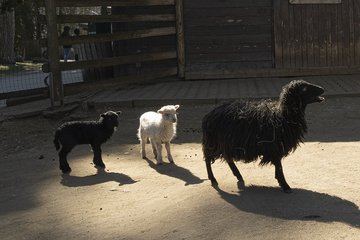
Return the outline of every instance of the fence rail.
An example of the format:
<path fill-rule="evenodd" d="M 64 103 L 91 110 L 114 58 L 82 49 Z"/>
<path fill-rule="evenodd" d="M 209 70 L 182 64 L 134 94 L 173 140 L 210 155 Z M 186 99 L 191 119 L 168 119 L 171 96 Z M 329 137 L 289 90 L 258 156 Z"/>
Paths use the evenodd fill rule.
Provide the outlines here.
<path fill-rule="evenodd" d="M 63 86 L 60 72 L 79 69 L 91 69 L 89 73 L 99 73 L 96 69 L 101 69 L 99 78 L 110 78 L 101 76 L 105 67 L 114 67 L 112 79 L 123 81 L 134 79 L 151 79 L 160 76 L 164 77 L 173 75 L 184 76 L 184 64 L 185 64 L 183 27 L 182 0 L 86 0 L 73 1 L 69 0 L 45 0 L 47 10 L 46 20 L 48 28 L 48 37 L 41 40 L 41 46 L 47 46 L 49 55 L 49 62 L 43 65 L 43 71 L 50 73 L 51 81 L 50 91 L 53 105 L 63 104 Z M 79 24 L 82 23 L 101 24 L 112 24 L 111 32 L 104 32 L 88 35 L 66 36 L 58 36 L 58 27 L 67 24 Z M 111 6 L 112 14 L 90 15 L 58 15 L 56 9 L 60 7 L 92 7 L 94 6 Z M 62 45 L 75 45 L 82 46 L 77 50 L 81 51 L 81 60 L 73 62 L 60 62 L 60 56 L 57 50 Z M 107 54 L 102 51 L 112 48 Z"/>

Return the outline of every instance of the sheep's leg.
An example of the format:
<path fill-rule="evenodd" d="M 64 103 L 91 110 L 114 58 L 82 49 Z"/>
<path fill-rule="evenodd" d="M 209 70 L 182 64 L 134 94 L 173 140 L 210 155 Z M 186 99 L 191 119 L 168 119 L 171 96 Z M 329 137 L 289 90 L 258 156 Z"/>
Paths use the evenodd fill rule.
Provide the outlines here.
<path fill-rule="evenodd" d="M 74 146 L 62 146 L 61 150 L 59 152 L 59 157 L 60 169 L 61 169 L 63 173 L 70 173 L 71 171 L 71 169 L 67 161 L 67 156 L 70 151 L 71 151 Z"/>
<path fill-rule="evenodd" d="M 211 161 L 207 159 L 205 159 L 207 172 L 208 174 L 208 178 L 211 182 L 211 185 L 214 186 L 218 186 L 218 183 L 213 174 L 211 166 Z"/>
<path fill-rule="evenodd" d="M 174 163 L 173 158 L 170 151 L 170 142 L 165 142 L 165 146 L 167 153 L 168 159 L 170 163 Z"/>
<path fill-rule="evenodd" d="M 99 144 L 91 144 L 91 146 L 93 150 L 94 155 L 93 159 L 93 163 L 97 166 L 103 168 L 105 168 L 105 164 L 103 162 L 101 154 L 102 154 L 101 147 L 101 145 Z"/>
<path fill-rule="evenodd" d="M 156 161 L 157 159 L 157 164 L 160 165 L 163 163 L 162 156 L 162 146 L 161 141 L 156 141 L 155 143 L 156 147 L 157 155 Z"/>
<path fill-rule="evenodd" d="M 233 175 L 238 178 L 239 183 L 244 183 L 244 182 L 243 178 L 235 164 L 233 160 L 231 159 L 226 159 L 227 162 L 229 166 L 232 171 Z"/>
<path fill-rule="evenodd" d="M 141 138 L 140 142 L 141 146 L 141 155 L 143 159 L 146 159 L 146 150 L 145 150 L 147 138 L 145 136 L 141 135 L 140 138 Z"/>
<path fill-rule="evenodd" d="M 154 157 L 157 158 L 157 156 L 156 143 L 154 141 L 150 140 L 152 146 Z"/>
<path fill-rule="evenodd" d="M 286 194 L 287 193 L 291 193 L 292 191 L 290 187 L 287 183 L 284 176 L 282 167 L 281 160 L 278 161 L 274 163 L 275 167 L 275 177 L 277 180 L 280 186 Z"/>

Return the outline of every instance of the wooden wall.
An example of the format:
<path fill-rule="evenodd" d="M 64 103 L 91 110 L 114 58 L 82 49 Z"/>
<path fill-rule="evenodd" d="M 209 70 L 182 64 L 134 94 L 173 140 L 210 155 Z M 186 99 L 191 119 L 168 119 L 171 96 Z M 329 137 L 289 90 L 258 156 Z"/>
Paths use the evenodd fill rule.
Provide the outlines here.
<path fill-rule="evenodd" d="M 208 78 L 214 76 L 227 76 L 235 74 L 244 69 L 273 68 L 272 31 L 272 0 L 184 0 L 184 7 L 185 54 L 186 58 L 185 78 L 189 79 L 194 78 Z"/>
<path fill-rule="evenodd" d="M 274 0 L 274 22 L 275 56 L 275 65 L 277 69 L 286 68 L 298 68 L 302 69 L 313 68 L 354 67 L 360 65 L 360 0 L 342 0 L 342 4 L 289 4 L 289 0 Z"/>

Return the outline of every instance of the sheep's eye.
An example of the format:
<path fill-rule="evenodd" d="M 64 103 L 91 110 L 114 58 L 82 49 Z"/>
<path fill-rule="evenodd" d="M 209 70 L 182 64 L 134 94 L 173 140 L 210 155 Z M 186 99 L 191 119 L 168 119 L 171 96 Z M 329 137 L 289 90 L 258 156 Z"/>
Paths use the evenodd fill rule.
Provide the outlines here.
<path fill-rule="evenodd" d="M 303 92 L 307 91 L 307 87 L 303 87 L 302 90 Z"/>
<path fill-rule="evenodd" d="M 167 113 L 166 112 L 165 116 L 168 117 L 171 115 Z"/>

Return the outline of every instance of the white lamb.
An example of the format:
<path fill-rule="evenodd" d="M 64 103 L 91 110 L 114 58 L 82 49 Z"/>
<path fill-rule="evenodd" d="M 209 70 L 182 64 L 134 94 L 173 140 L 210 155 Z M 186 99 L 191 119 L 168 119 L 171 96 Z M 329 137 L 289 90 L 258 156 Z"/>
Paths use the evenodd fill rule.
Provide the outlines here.
<path fill-rule="evenodd" d="M 149 139 L 158 165 L 163 164 L 162 155 L 162 143 L 164 143 L 167 152 L 167 156 L 170 163 L 174 163 L 170 150 L 170 142 L 176 134 L 177 117 L 177 113 L 176 111 L 179 107 L 179 105 L 169 105 L 161 107 L 157 112 L 150 111 L 145 113 L 141 115 L 140 120 L 140 125 L 138 131 L 138 137 L 140 141 L 141 147 L 141 154 L 143 159 L 146 159 L 146 155 L 145 146 Z"/>

